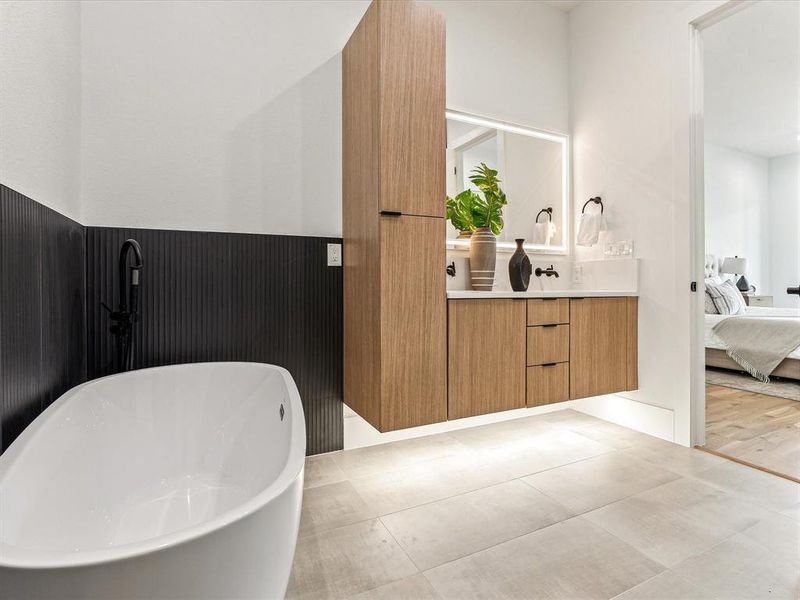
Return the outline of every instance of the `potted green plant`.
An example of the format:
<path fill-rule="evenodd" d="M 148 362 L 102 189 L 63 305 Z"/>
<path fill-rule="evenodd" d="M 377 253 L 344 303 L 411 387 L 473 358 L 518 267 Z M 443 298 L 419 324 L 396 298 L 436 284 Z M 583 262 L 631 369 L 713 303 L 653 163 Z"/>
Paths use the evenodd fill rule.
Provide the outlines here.
<path fill-rule="evenodd" d="M 494 282 L 496 259 L 496 237 L 502 231 L 504 224 L 502 213 L 504 207 L 507 203 L 506 195 L 500 187 L 500 181 L 497 176 L 498 172 L 488 167 L 484 162 L 474 169 L 469 178 L 473 185 L 479 189 L 483 196 L 476 194 L 472 208 L 473 223 L 475 227 L 471 237 L 470 250 L 470 269 L 471 285 L 473 290 L 492 291 Z"/>
<path fill-rule="evenodd" d="M 475 207 L 482 199 L 471 189 L 467 189 L 453 197 L 446 197 L 446 217 L 459 232 L 458 239 L 469 239 L 476 227 L 475 224 Z"/>

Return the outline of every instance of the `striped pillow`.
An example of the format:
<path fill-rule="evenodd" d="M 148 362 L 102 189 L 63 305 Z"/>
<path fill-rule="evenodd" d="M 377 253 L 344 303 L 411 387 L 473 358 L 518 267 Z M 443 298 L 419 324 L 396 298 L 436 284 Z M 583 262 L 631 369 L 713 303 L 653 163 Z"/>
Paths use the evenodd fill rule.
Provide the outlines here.
<path fill-rule="evenodd" d="M 746 310 L 746 305 L 743 297 L 733 281 L 729 280 L 720 284 L 706 283 L 706 294 L 710 297 L 713 304 L 719 314 L 724 314 L 732 315 L 743 314 Z"/>

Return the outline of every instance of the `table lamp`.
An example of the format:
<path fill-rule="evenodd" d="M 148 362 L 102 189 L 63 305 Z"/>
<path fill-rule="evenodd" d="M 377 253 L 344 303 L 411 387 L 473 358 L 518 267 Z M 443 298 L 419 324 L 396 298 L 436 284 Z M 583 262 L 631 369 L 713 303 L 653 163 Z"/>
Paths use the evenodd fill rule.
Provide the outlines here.
<path fill-rule="evenodd" d="M 737 256 L 724 258 L 723 262 L 720 268 L 720 272 L 729 274 L 742 275 L 736 283 L 737 288 L 742 292 L 747 292 L 751 291 L 751 286 L 745 275 L 747 267 L 747 260 Z"/>

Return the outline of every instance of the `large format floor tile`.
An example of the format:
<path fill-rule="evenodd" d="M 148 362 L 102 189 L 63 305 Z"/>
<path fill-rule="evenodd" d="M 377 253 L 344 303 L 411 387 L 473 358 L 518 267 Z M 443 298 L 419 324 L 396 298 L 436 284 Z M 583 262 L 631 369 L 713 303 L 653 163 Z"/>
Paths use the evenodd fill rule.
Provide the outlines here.
<path fill-rule="evenodd" d="M 734 494 L 760 506 L 765 506 L 777 511 L 783 510 L 796 506 L 800 503 L 800 484 L 730 461 L 725 460 L 720 465 L 697 473 L 696 477 L 715 486 Z"/>
<path fill-rule="evenodd" d="M 305 461 L 305 467 L 304 488 L 310 488 L 337 482 L 344 481 L 347 477 L 337 464 L 333 454 L 324 454 L 322 455 L 307 457 Z"/>
<path fill-rule="evenodd" d="M 482 454 L 495 461 L 515 478 L 524 476 L 614 451 L 614 449 L 568 430 L 562 430 L 543 434 L 486 450 Z"/>
<path fill-rule="evenodd" d="M 567 598 L 604 599 L 610 598 L 659 573 L 662 568 L 628 545 L 580 517 L 542 529 L 483 551 L 427 571 L 426 575 L 441 597 L 461 600 L 475 598 L 563 599 Z"/>
<path fill-rule="evenodd" d="M 415 574 L 417 569 L 395 541 L 379 520 L 370 520 L 304 537 L 298 540 L 292 572 L 286 598 L 345 598 Z"/>
<path fill-rule="evenodd" d="M 742 535 L 760 544 L 765 548 L 769 550 L 771 555 L 787 563 L 794 563 L 800 572 L 800 523 L 789 517 L 780 514 L 776 514 L 743 531 Z"/>
<path fill-rule="evenodd" d="M 615 597 L 614 600 L 723 600 L 689 582 L 671 571 L 664 571 L 658 575 Z"/>
<path fill-rule="evenodd" d="M 496 484 L 512 478 L 492 461 L 482 460 L 478 455 L 464 454 L 422 462 L 402 469 L 384 472 L 352 480 L 353 485 L 358 493 L 378 515 L 383 515 Z"/>
<path fill-rule="evenodd" d="M 458 454 L 464 450 L 464 446 L 460 444 L 447 434 L 434 435 L 344 451 L 333 454 L 338 465 L 349 478 L 356 478 L 401 468 L 434 459 Z"/>
<path fill-rule="evenodd" d="M 418 574 L 413 576 L 372 589 L 352 597 L 352 600 L 437 600 L 439 597 L 423 574 Z"/>
<path fill-rule="evenodd" d="M 475 450 L 482 450 L 493 448 L 528 439 L 535 436 L 556 431 L 555 427 L 538 416 L 516 419 L 448 432 L 448 435 L 466 446 Z"/>
<path fill-rule="evenodd" d="M 699 555 L 689 558 L 674 569 L 675 573 L 701 588 L 724 600 L 796 600 L 800 595 L 800 571 L 797 560 L 788 563 L 775 557 L 768 549 L 744 535 L 739 534 L 728 539 Z"/>
<path fill-rule="evenodd" d="M 664 468 L 685 476 L 691 476 L 716 466 L 727 464 L 727 460 L 700 450 L 685 447 L 655 438 L 650 438 L 649 440 L 622 451 L 636 458 L 647 461 Z"/>
<path fill-rule="evenodd" d="M 667 567 L 672 567 L 688 557 L 701 553 L 723 540 L 747 528 L 768 517 L 770 513 L 700 481 L 689 479 L 679 479 L 585 514 L 585 518 L 602 527 Z"/>
<path fill-rule="evenodd" d="M 572 512 L 520 481 L 515 480 L 385 516 L 382 521 L 420 569 L 425 570 L 566 519 L 572 516 Z"/>
<path fill-rule="evenodd" d="M 679 478 L 677 474 L 618 452 L 606 454 L 539 473 L 527 477 L 523 480 L 579 514 L 594 509 Z"/>
<path fill-rule="evenodd" d="M 569 410 L 373 447 L 332 453 L 307 459 L 303 510 L 294 566 L 287 594 L 289 598 L 348 598 L 373 599 L 494 598 L 658 600 L 677 598 L 704 600 L 738 598 L 799 598 L 800 485 L 697 450 L 688 449 Z"/>
<path fill-rule="evenodd" d="M 577 429 L 599 425 L 605 422 L 601 419 L 592 416 L 572 409 L 566 409 L 545 413 L 536 418 L 560 428 Z"/>
<path fill-rule="evenodd" d="M 369 519 L 377 515 L 356 492 L 352 484 L 348 480 L 304 490 L 299 536 L 303 536 Z"/>

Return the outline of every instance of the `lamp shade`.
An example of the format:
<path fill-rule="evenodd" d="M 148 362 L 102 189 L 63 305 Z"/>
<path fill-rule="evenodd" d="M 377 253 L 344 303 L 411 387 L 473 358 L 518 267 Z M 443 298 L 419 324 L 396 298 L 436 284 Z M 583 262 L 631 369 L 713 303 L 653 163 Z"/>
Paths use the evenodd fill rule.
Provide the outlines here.
<path fill-rule="evenodd" d="M 735 257 L 727 257 L 724 259 L 720 269 L 720 273 L 737 274 L 746 274 L 747 264 L 747 260 L 737 256 Z"/>

